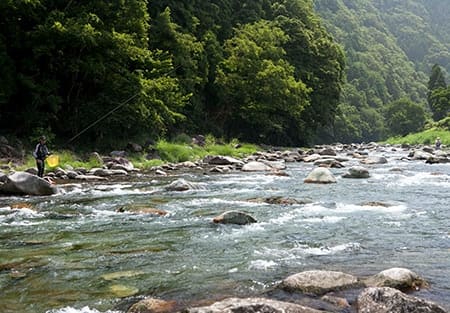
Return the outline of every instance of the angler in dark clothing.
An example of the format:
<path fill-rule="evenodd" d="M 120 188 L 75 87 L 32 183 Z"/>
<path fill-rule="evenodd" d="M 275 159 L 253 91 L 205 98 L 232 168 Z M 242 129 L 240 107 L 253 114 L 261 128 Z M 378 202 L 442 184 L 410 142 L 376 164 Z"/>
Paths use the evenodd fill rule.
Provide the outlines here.
<path fill-rule="evenodd" d="M 39 177 L 43 177 L 45 169 L 45 160 L 49 154 L 50 154 L 46 145 L 46 138 L 45 136 L 41 136 L 37 145 L 33 153 L 34 158 L 36 159 L 36 163 L 38 171 L 38 175 Z"/>

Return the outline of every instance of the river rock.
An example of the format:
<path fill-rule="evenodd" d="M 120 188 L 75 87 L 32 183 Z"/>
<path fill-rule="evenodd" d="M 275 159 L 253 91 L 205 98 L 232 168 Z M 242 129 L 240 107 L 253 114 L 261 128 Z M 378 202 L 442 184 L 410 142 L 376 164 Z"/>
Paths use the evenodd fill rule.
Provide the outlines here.
<path fill-rule="evenodd" d="M 364 168 L 366 167 L 358 166 L 354 166 L 350 168 L 349 168 L 347 173 L 343 174 L 342 177 L 345 178 L 369 178 L 370 176 L 368 169 Z"/>
<path fill-rule="evenodd" d="M 173 312 L 176 306 L 176 301 L 169 301 L 153 298 L 147 298 L 136 303 L 131 306 L 127 313 L 156 313 Z"/>
<path fill-rule="evenodd" d="M 290 313 L 326 313 L 326 311 L 321 311 L 292 303 L 268 299 L 262 298 L 247 298 L 243 299 L 239 298 L 229 298 L 215 303 L 210 306 L 184 309 L 184 312 L 189 313 L 254 313 L 258 312 L 263 313 L 279 313 L 283 312 Z"/>
<path fill-rule="evenodd" d="M 441 164 L 450 163 L 450 159 L 446 157 L 432 156 L 430 156 L 426 161 L 427 164 Z"/>
<path fill-rule="evenodd" d="M 358 297 L 357 304 L 359 313 L 406 313 L 404 312 L 413 313 L 445 313 L 448 312 L 435 303 L 407 295 L 396 289 L 387 287 L 377 288 L 379 287 L 371 287 L 365 289 Z"/>
<path fill-rule="evenodd" d="M 319 183 L 321 184 L 336 183 L 336 179 L 333 175 L 329 169 L 322 167 L 318 167 L 314 169 L 313 169 L 305 179 L 304 182 L 307 183 Z"/>
<path fill-rule="evenodd" d="M 343 168 L 344 166 L 344 165 L 333 158 L 324 158 L 316 161 L 314 163 L 315 166 L 325 167 L 332 168 Z"/>
<path fill-rule="evenodd" d="M 107 177 L 95 176 L 97 175 L 80 174 L 75 177 L 76 180 L 90 181 L 94 181 L 99 180 L 99 181 L 108 180 L 108 178 Z"/>
<path fill-rule="evenodd" d="M 4 183 L 0 183 L 0 194 L 15 195 L 32 195 L 39 196 L 57 194 L 57 188 L 51 185 L 48 181 L 41 178 L 37 176 L 24 172 L 16 172 L 6 177 L 6 181 Z"/>
<path fill-rule="evenodd" d="M 120 169 L 105 169 L 101 168 L 103 169 L 97 169 L 91 173 L 94 174 L 92 175 L 104 177 L 111 176 L 121 175 L 125 176 L 129 174 L 128 173 L 126 170 Z"/>
<path fill-rule="evenodd" d="M 259 161 L 253 161 L 246 163 L 241 170 L 245 172 L 267 171 L 269 171 L 272 169 L 271 166 Z"/>
<path fill-rule="evenodd" d="M 323 158 L 323 156 L 315 153 L 316 154 L 312 154 L 305 157 L 303 159 L 304 162 L 314 162 L 318 160 Z"/>
<path fill-rule="evenodd" d="M 427 285 L 426 281 L 417 274 L 409 269 L 403 268 L 392 268 L 383 271 L 365 280 L 365 285 L 372 287 L 388 287 L 395 288 L 401 290 L 412 290 L 418 289 L 422 287 L 426 287 Z"/>
<path fill-rule="evenodd" d="M 164 188 L 168 191 L 178 191 L 197 190 L 202 189 L 200 184 L 197 183 L 197 184 L 189 182 L 184 179 L 178 179 L 174 181 Z"/>
<path fill-rule="evenodd" d="M 117 209 L 116 208 L 116 212 L 124 213 L 141 214 L 145 214 L 163 216 L 167 215 L 168 213 L 167 211 L 155 208 L 147 207 L 138 207 L 140 206 L 135 207 L 131 206 L 132 207 L 128 207 L 124 206 L 126 207 L 121 207 Z"/>
<path fill-rule="evenodd" d="M 257 220 L 248 214 L 243 212 L 237 211 L 227 211 L 218 216 L 214 218 L 213 217 L 213 222 L 216 223 L 227 224 L 231 224 L 244 225 L 257 222 Z"/>
<path fill-rule="evenodd" d="M 206 156 L 203 160 L 203 162 L 212 165 L 236 165 L 241 166 L 244 164 L 243 161 L 227 156 Z"/>
<path fill-rule="evenodd" d="M 312 294 L 321 295 L 331 291 L 341 290 L 359 286 L 360 284 L 358 278 L 352 275 L 341 272 L 314 270 L 312 271 L 307 271 L 295 274 L 288 277 L 283 280 L 280 287 L 283 289 L 290 291 L 297 291 Z"/>
<path fill-rule="evenodd" d="M 414 160 L 426 160 L 434 155 L 431 154 L 431 153 L 420 150 L 414 150 L 408 154 L 408 157 L 412 158 Z"/>
<path fill-rule="evenodd" d="M 373 156 L 360 160 L 360 163 L 369 165 L 380 164 L 385 164 L 388 162 L 386 158 L 381 156 Z"/>

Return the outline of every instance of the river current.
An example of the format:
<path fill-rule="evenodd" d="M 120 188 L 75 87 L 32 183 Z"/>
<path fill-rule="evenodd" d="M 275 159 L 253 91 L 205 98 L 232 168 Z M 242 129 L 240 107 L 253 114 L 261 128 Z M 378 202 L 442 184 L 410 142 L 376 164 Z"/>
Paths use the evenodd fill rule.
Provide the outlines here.
<path fill-rule="evenodd" d="M 306 184 L 302 181 L 315 166 L 308 163 L 287 163 L 287 177 L 259 173 L 232 172 L 227 174 L 192 172 L 162 178 L 146 175 L 124 182 L 82 183 L 53 196 L 43 197 L 0 197 L 0 313 L 20 312 L 77 313 L 121 312 L 128 296 L 150 296 L 187 303 L 207 299 L 221 299 L 228 296 L 254 296 L 271 289 L 282 279 L 297 272 L 316 269 L 343 271 L 363 278 L 393 267 L 407 267 L 430 282 L 430 288 L 422 290 L 415 295 L 438 303 L 450 309 L 450 164 L 427 164 L 423 161 L 409 161 L 401 158 L 407 151 L 379 152 L 389 160 L 387 164 L 367 166 L 372 177 L 365 179 L 349 179 L 340 177 L 347 169 L 331 169 L 338 183 L 325 185 Z M 257 219 L 257 223 L 243 226 L 213 224 L 212 218 L 230 209 L 245 211 Z M 165 186 L 179 177 L 202 187 L 184 192 L 166 191 Z M 123 206 L 155 208 L 169 212 L 164 216 L 116 211 Z M 253 199 L 265 199 L 279 197 L 299 200 L 297 204 L 271 204 Z M 356 160 L 344 163 L 347 167 L 357 164 Z M 29 208 L 13 209 L 18 203 Z"/>

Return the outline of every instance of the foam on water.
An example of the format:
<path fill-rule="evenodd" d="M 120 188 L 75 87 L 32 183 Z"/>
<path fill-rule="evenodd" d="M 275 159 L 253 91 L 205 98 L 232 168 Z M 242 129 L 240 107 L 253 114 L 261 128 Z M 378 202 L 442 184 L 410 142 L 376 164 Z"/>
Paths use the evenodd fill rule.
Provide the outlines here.
<path fill-rule="evenodd" d="M 249 269 L 252 270 L 264 270 L 264 271 L 277 268 L 279 264 L 278 263 L 273 261 L 274 260 L 267 260 L 257 259 L 259 260 L 254 260 L 250 262 Z"/>
<path fill-rule="evenodd" d="M 254 254 L 259 256 L 268 258 L 272 260 L 282 261 L 297 260 L 298 258 L 302 258 L 306 256 L 310 256 L 333 255 L 345 252 L 359 251 L 361 247 L 360 243 L 354 242 L 350 242 L 348 243 L 338 244 L 333 246 L 329 245 L 312 246 L 307 244 L 297 244 L 291 248 L 282 250 L 280 249 L 267 248 L 259 251 L 254 251 Z M 272 262 L 276 261 L 269 261 Z"/>
<path fill-rule="evenodd" d="M 365 211 L 375 212 L 387 214 L 399 214 L 403 212 L 407 209 L 407 206 L 403 204 L 392 205 L 388 203 L 387 205 L 379 204 L 381 205 L 371 204 L 364 205 L 350 204 L 338 203 L 336 208 L 337 212 L 344 213 L 349 213 Z"/>
<path fill-rule="evenodd" d="M 420 172 L 415 174 L 411 176 L 401 176 L 398 180 L 394 181 L 388 183 L 388 187 L 391 188 L 410 186 L 419 186 L 421 185 L 426 186 L 430 186 L 442 188 L 450 188 L 450 179 L 449 175 L 443 174 L 438 174 L 430 172 Z"/>

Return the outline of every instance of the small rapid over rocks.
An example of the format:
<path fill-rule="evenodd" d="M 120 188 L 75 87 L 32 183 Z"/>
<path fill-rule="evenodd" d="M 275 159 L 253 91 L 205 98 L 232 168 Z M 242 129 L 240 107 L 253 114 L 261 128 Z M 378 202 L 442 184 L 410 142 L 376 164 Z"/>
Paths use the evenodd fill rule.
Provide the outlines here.
<path fill-rule="evenodd" d="M 2 192 L 0 199 L 0 312 L 96 313 L 119 312 L 378 312 L 448 312 L 450 305 L 450 261 L 449 257 L 450 245 L 448 198 L 450 190 L 450 167 L 447 150 L 434 151 L 431 147 L 392 146 L 372 144 L 319 146 L 312 149 L 270 150 L 241 159 L 213 156 L 200 161 L 169 164 L 146 171 L 139 170 L 123 158 L 119 169 L 112 156 L 96 171 L 59 169 L 49 175 L 57 192 L 48 194 Z M 0 180 L 2 186 L 16 174 L 5 172 Z"/>

